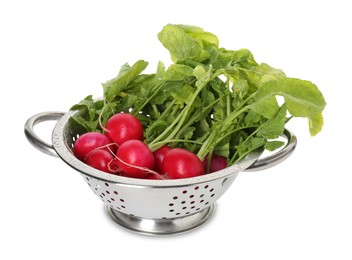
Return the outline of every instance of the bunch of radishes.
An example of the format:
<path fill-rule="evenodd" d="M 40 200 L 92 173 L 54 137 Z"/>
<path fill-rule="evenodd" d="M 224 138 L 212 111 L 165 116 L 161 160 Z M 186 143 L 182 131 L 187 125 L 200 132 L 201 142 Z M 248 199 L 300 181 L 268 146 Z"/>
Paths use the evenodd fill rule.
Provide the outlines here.
<path fill-rule="evenodd" d="M 105 133 L 93 132 L 89 132 L 82 135 L 75 142 L 73 151 L 75 156 L 79 159 L 92 167 L 105 172 L 122 176 L 135 178 L 156 179 L 179 179 L 199 176 L 209 172 L 214 172 L 226 168 L 227 164 L 227 159 L 221 156 L 213 155 L 210 161 L 206 158 L 202 161 L 192 152 L 182 148 L 173 148 L 166 145 L 154 151 L 150 150 L 147 144 L 143 143 L 143 127 L 140 121 L 134 116 L 128 113 L 119 113 L 110 117 L 103 129 Z"/>

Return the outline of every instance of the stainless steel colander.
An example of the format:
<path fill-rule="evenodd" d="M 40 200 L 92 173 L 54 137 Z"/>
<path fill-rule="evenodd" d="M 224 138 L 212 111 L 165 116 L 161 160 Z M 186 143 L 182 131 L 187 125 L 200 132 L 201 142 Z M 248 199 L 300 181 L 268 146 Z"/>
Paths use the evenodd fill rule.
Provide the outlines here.
<path fill-rule="evenodd" d="M 287 140 L 285 147 L 277 153 L 262 159 L 257 159 L 262 155 L 260 151 L 251 153 L 240 162 L 223 170 L 210 174 L 192 178 L 176 180 L 149 180 L 130 178 L 109 174 L 95 169 L 80 161 L 74 156 L 72 151 L 75 140 L 84 133 L 82 129 L 77 128 L 76 124 L 71 124 L 70 117 L 77 111 L 69 111 L 68 113 L 56 112 L 46 112 L 37 114 L 28 119 L 25 125 L 25 135 L 31 144 L 44 153 L 54 156 L 58 156 L 69 165 L 78 171 L 95 194 L 104 202 L 106 210 L 115 222 L 129 230 L 144 234 L 165 235 L 183 232 L 191 230 L 206 222 L 213 214 L 215 207 L 215 203 L 229 187 L 240 172 L 246 170 L 262 170 L 273 166 L 283 161 L 294 151 L 297 141 L 296 137 L 286 129 L 284 136 Z M 52 132 L 52 145 L 47 143 L 37 136 L 34 130 L 35 124 L 53 119 L 58 121 Z"/>

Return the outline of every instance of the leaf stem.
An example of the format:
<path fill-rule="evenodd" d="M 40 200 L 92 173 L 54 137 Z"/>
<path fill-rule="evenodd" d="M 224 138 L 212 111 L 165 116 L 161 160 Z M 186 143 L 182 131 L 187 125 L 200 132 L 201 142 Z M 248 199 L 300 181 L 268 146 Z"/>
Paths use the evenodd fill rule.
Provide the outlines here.
<path fill-rule="evenodd" d="M 146 99 L 144 103 L 137 109 L 133 110 L 132 114 L 135 115 L 137 115 L 151 100 L 158 94 L 160 90 L 165 84 L 165 82 L 164 82 L 160 84 L 159 85 L 150 97 Z"/>
<path fill-rule="evenodd" d="M 198 141 L 193 140 L 177 139 L 168 139 L 166 140 L 160 141 L 149 145 L 149 149 L 154 152 L 154 151 L 167 144 L 180 142 L 185 143 L 192 143 L 200 145 L 203 143 Z"/>
<path fill-rule="evenodd" d="M 205 76 L 204 76 L 198 80 L 197 80 L 195 84 L 197 88 L 191 97 L 190 100 L 169 127 L 155 139 L 149 145 L 153 145 L 161 140 L 169 140 L 174 138 L 183 125 L 186 119 L 189 115 L 189 113 L 193 107 L 193 104 L 200 92 L 208 83 L 209 82 L 214 79 L 214 75 L 204 79 Z M 207 73 L 209 73 L 209 71 L 213 68 L 209 68 Z M 169 135 L 168 133 L 173 129 L 173 130 Z"/>
<path fill-rule="evenodd" d="M 222 139 L 224 138 L 223 135 L 228 129 L 232 124 L 236 117 L 237 117 L 248 109 L 247 105 L 246 107 L 243 107 L 239 110 L 238 110 L 231 112 L 229 116 L 222 122 L 221 126 L 217 125 L 216 124 L 217 129 L 213 129 L 213 130 L 209 136 L 205 141 L 198 152 L 197 155 L 201 160 L 210 152 L 215 148 L 217 144 L 219 144 Z"/>

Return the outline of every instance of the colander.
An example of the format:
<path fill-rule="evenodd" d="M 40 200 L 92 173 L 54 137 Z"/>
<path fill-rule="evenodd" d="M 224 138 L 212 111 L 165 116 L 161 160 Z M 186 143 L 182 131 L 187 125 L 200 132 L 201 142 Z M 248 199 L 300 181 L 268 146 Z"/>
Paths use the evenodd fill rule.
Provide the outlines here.
<path fill-rule="evenodd" d="M 106 211 L 116 223 L 127 229 L 138 233 L 156 235 L 166 235 L 189 231 L 200 226 L 212 217 L 215 209 L 215 202 L 220 198 L 233 182 L 240 172 L 246 170 L 258 171 L 271 167 L 283 161 L 294 151 L 297 141 L 296 137 L 289 131 L 285 130 L 284 136 L 287 140 L 285 147 L 276 153 L 261 159 L 262 150 L 253 152 L 238 163 L 223 170 L 213 173 L 197 177 L 177 180 L 150 180 L 130 178 L 109 174 L 95 169 L 77 159 L 72 152 L 75 140 L 85 132 L 69 119 L 78 111 L 70 111 L 66 113 L 58 112 L 43 112 L 30 117 L 25 124 L 25 134 L 30 143 L 36 148 L 45 153 L 54 156 L 58 156 L 70 166 L 79 172 L 92 191 L 103 201 Z M 38 123 L 51 120 L 57 121 L 52 133 L 52 144 L 49 144 L 38 137 L 34 130 L 34 126 Z"/>

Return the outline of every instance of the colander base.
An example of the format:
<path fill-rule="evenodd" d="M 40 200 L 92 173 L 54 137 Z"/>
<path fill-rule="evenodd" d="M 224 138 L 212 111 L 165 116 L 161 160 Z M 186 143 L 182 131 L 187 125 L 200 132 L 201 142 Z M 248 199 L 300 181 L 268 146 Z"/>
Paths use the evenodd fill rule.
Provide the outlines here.
<path fill-rule="evenodd" d="M 214 204 L 194 214 L 181 217 L 177 218 L 167 219 L 149 219 L 133 216 L 119 212 L 105 204 L 105 208 L 110 217 L 119 225 L 131 231 L 142 234 L 151 235 L 168 235 L 186 232 L 194 229 L 200 226 L 205 223 L 213 216 L 215 209 L 215 204 Z"/>

